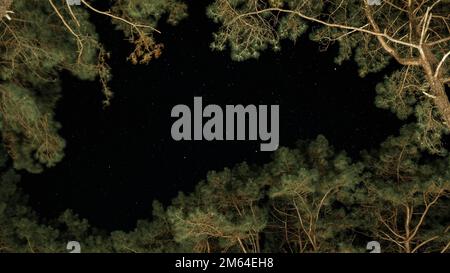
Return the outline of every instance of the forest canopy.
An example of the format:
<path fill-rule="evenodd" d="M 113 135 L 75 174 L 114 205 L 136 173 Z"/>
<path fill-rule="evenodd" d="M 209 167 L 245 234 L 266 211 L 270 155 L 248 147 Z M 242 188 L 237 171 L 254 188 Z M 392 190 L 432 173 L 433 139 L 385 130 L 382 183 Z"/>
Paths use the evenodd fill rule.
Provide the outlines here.
<path fill-rule="evenodd" d="M 348 1 L 336 0 L 272 0 L 268 1 L 224 0 L 216 0 L 208 9 L 208 16 L 219 24 L 220 28 L 214 35 L 213 49 L 218 50 L 230 49 L 232 58 L 239 61 L 260 57 L 261 52 L 269 48 L 276 51 L 282 50 L 280 43 L 283 39 L 298 41 L 301 35 L 309 34 L 310 39 L 317 41 L 321 49 L 325 50 L 334 43 L 339 44 L 339 54 L 334 58 L 337 65 L 352 58 L 358 64 L 360 77 L 364 77 L 369 73 L 381 72 L 392 62 L 399 64 L 399 68 L 385 76 L 385 80 L 377 85 L 376 106 L 394 111 L 401 120 L 414 115 L 417 121 L 417 133 L 422 147 L 433 153 L 444 153 L 441 143 L 442 134 L 448 134 L 450 127 L 450 103 L 445 89 L 450 83 L 449 63 L 450 47 L 450 0 L 421 0 L 417 1 L 405 0 L 383 0 L 380 5 L 370 5 L 371 1 L 353 0 Z"/>
<path fill-rule="evenodd" d="M 92 3 L 82 0 L 80 6 L 70 6 L 67 1 L 39 0 L 1 0 L 0 9 L 2 35 L 0 41 L 0 76 L 0 111 L 1 115 L 0 126 L 3 141 L 9 154 L 14 160 L 15 169 L 24 169 L 30 172 L 41 172 L 44 167 L 52 167 L 63 158 L 65 142 L 57 132 L 61 125 L 54 119 L 54 111 L 61 94 L 61 71 L 67 71 L 81 80 L 97 80 L 101 82 L 105 106 L 109 105 L 113 95 L 108 83 L 113 75 L 107 62 L 109 54 L 99 40 L 99 36 L 94 25 L 89 18 L 92 13 L 111 18 L 111 29 L 121 30 L 126 38 L 134 45 L 134 50 L 130 52 L 129 59 L 134 64 L 144 64 L 160 55 L 163 47 L 153 35 L 158 33 L 157 24 L 164 17 L 171 24 L 175 24 L 186 16 L 186 6 L 181 2 L 175 0 L 145 1 L 115 1 L 108 11 L 102 11 L 94 7 Z"/>
<path fill-rule="evenodd" d="M 271 252 L 293 253 L 316 252 L 365 252 L 366 242 L 378 239 L 384 252 L 448 252 L 450 247 L 450 201 L 450 157 L 425 160 L 412 139 L 412 127 L 405 127 L 399 136 L 388 138 L 377 151 L 365 152 L 362 160 L 354 162 L 343 152 L 335 151 L 324 137 L 320 136 L 313 141 L 300 141 L 295 149 L 280 148 L 274 155 L 272 162 L 260 167 L 242 163 L 231 169 L 209 173 L 206 180 L 199 182 L 193 194 L 180 193 L 166 209 L 157 200 L 153 204 L 153 219 L 139 220 L 135 229 L 129 232 L 119 231 L 108 233 L 98 230 L 69 210 L 56 219 L 44 222 L 26 205 L 26 200 L 17 184 L 20 178 L 11 168 L 2 167 L 0 179 L 0 252 L 66 252 L 66 243 L 74 240 L 81 243 L 83 252 L 237 252 L 248 253 Z M 2 150 L 2 162 L 4 167 L 6 155 Z"/>
<path fill-rule="evenodd" d="M 415 115 L 416 125 L 416 136 L 422 148 L 432 153 L 445 154 L 441 139 L 450 130 L 450 105 L 446 90 L 450 83 L 449 65 L 450 45 L 450 0 L 417 1 L 397 0 L 384 0 L 381 5 L 369 5 L 368 1 L 314 0 L 280 0 L 260 1 L 238 0 L 214 0 L 207 10 L 207 15 L 218 25 L 211 46 L 214 51 L 229 48 L 233 59 L 239 61 L 258 57 L 265 49 L 281 50 L 280 41 L 286 38 L 296 42 L 301 35 L 309 34 L 310 39 L 318 42 L 318 48 L 325 49 L 335 43 L 339 44 L 339 52 L 334 61 L 339 64 L 352 58 L 358 64 L 360 76 L 381 72 L 392 62 L 398 63 L 398 69 L 385 76 L 385 80 L 375 87 L 378 94 L 375 100 L 376 106 L 393 111 L 402 120 Z M 40 0 L 1 0 L 0 7 L 2 35 L 0 39 L 1 57 L 0 107 L 2 139 L 9 154 L 14 160 L 15 168 L 39 173 L 45 166 L 50 167 L 63 159 L 65 142 L 58 133 L 60 125 L 54 118 L 55 106 L 61 95 L 60 71 L 68 71 L 81 80 L 97 80 L 101 82 L 105 107 L 111 103 L 113 92 L 108 85 L 113 74 L 108 64 L 109 53 L 100 41 L 95 26 L 90 19 L 90 15 L 95 14 L 111 19 L 112 27 L 121 31 L 134 47 L 128 58 L 133 64 L 145 64 L 161 55 L 164 46 L 158 42 L 158 23 L 163 19 L 174 25 L 187 16 L 187 2 L 179 0 L 126 0 L 112 1 L 107 11 L 96 8 L 95 1 L 81 0 L 79 5 L 69 5 L 68 1 Z"/>
<path fill-rule="evenodd" d="M 158 25 L 164 22 L 175 25 L 187 16 L 189 2 L 180 0 L 112 0 L 107 9 L 99 8 L 99 1 L 80 0 L 79 6 L 60 0 L 0 0 L 0 127 L 2 142 L 0 146 L 0 252 L 66 252 L 66 243 L 72 240 L 81 241 L 83 252 L 333 252 L 364 252 L 366 241 L 377 240 L 381 242 L 383 252 L 450 252 L 450 159 L 441 138 L 450 132 L 450 103 L 448 97 L 450 78 L 450 0 L 383 0 L 380 5 L 371 5 L 365 0 L 270 0 L 266 1 L 234 0 L 212 0 L 205 14 L 217 25 L 211 38 L 211 50 L 229 50 L 232 60 L 241 61 L 257 58 L 267 50 L 280 51 L 282 39 L 298 42 L 302 34 L 317 42 L 318 49 L 325 50 L 334 44 L 340 45 L 335 60 L 337 64 L 353 60 L 358 66 L 360 76 L 364 77 L 371 73 L 384 73 L 389 64 L 395 64 L 395 69 L 384 76 L 384 80 L 376 85 L 375 106 L 393 111 L 400 119 L 414 122 L 401 128 L 399 135 L 390 137 L 376 150 L 362 152 L 361 159 L 355 160 L 342 151 L 336 151 L 322 135 L 311 141 L 299 141 L 295 148 L 281 148 L 274 154 L 271 162 L 263 166 L 253 166 L 246 163 L 218 172 L 211 171 L 191 194 L 180 193 L 167 208 L 155 200 L 153 207 L 153 218 L 140 220 L 133 231 L 117 231 L 110 233 L 91 227 L 88 222 L 69 210 L 56 219 L 42 220 L 27 204 L 27 199 L 18 186 L 20 169 L 37 174 L 63 160 L 66 141 L 59 135 L 60 123 L 54 118 L 57 101 L 63 96 L 61 73 L 68 72 L 80 80 L 98 81 L 102 88 L 105 108 L 113 102 L 114 91 L 108 85 L 114 73 L 108 64 L 109 55 L 91 18 L 95 14 L 111 21 L 111 30 L 120 30 L 133 47 L 127 59 L 133 64 L 144 65 L 163 54 L 164 45 L 160 43 Z"/>

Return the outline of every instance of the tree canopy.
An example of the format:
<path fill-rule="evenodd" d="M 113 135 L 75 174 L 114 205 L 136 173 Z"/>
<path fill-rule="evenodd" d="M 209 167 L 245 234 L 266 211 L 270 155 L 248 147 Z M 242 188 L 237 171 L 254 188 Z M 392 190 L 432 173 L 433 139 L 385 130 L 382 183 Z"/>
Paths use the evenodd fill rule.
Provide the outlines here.
<path fill-rule="evenodd" d="M 394 111 L 401 120 L 415 115 L 415 122 L 402 128 L 399 135 L 388 138 L 376 151 L 364 151 L 360 160 L 352 159 L 343 152 L 335 150 L 322 135 L 311 141 L 299 141 L 295 148 L 281 148 L 274 154 L 271 162 L 263 166 L 253 166 L 245 163 L 217 172 L 211 171 L 191 194 L 180 193 L 167 208 L 155 201 L 153 205 L 153 218 L 139 220 L 134 231 L 116 231 L 108 233 L 92 226 L 69 209 L 56 219 L 46 220 L 40 218 L 27 204 L 27 199 L 18 186 L 20 179 L 17 169 L 37 173 L 60 162 L 64 155 L 65 140 L 57 133 L 61 125 L 55 118 L 54 109 L 61 96 L 61 71 L 67 71 L 81 80 L 97 80 L 101 83 L 105 107 L 111 103 L 113 92 L 108 85 L 113 73 L 108 64 L 109 53 L 100 41 L 98 32 L 90 17 L 93 13 L 110 19 L 112 29 L 120 30 L 133 46 L 128 58 L 131 63 L 144 65 L 160 55 L 164 47 L 158 40 L 158 25 L 163 18 L 170 24 L 176 24 L 187 16 L 187 4 L 180 0 L 118 0 L 111 3 L 108 10 L 99 9 L 94 1 L 80 0 L 80 6 L 71 6 L 66 0 L 0 0 L 0 128 L 2 139 L 0 149 L 0 252 L 66 252 L 66 243 L 73 240 L 81 242 L 83 252 L 362 252 L 368 240 L 380 240 L 384 252 L 450 252 L 450 159 L 442 144 L 442 136 L 450 132 L 450 104 L 446 90 L 450 83 L 449 65 L 450 55 L 450 0 L 385 0 L 379 5 L 371 5 L 365 0 L 275 0 L 261 1 L 239 0 L 213 0 L 206 13 L 218 25 L 211 46 L 213 50 L 230 49 L 232 60 L 241 61 L 259 57 L 265 49 L 282 50 L 280 42 L 284 39 L 296 41 L 306 33 L 323 50 L 336 43 L 340 46 L 334 62 L 339 64 L 351 59 L 359 65 L 359 75 L 363 77 L 370 73 L 383 73 L 390 63 L 396 63 L 395 69 L 376 86 L 376 106 Z"/>
<path fill-rule="evenodd" d="M 352 58 L 359 65 L 359 74 L 363 77 L 370 73 L 382 72 L 392 60 L 399 64 L 399 68 L 385 77 L 385 81 L 378 84 L 376 103 L 378 107 L 389 109 L 396 113 L 399 118 L 404 119 L 414 114 L 417 121 L 417 131 L 421 146 L 434 153 L 442 153 L 441 136 L 448 133 L 450 128 L 450 105 L 445 88 L 450 85 L 449 59 L 450 51 L 450 0 L 418 1 L 404 0 L 383 0 L 380 5 L 369 5 L 369 1 L 353 0 L 348 1 L 336 0 L 278 0 L 262 1 L 240 0 L 217 0 L 208 8 L 208 15 L 221 26 L 214 36 L 213 49 L 218 50 L 231 49 L 231 57 L 239 62 L 251 58 L 258 58 L 262 51 L 268 48 L 276 51 L 281 50 L 280 40 L 287 39 L 297 41 L 302 34 L 309 33 L 310 39 L 318 42 L 322 50 L 335 43 L 339 44 L 339 52 L 334 61 L 339 64 Z"/>
<path fill-rule="evenodd" d="M 1 116 L 0 125 L 3 141 L 14 163 L 16 169 L 24 169 L 31 172 L 41 172 L 43 166 L 52 167 L 63 158 L 65 142 L 58 134 L 59 124 L 54 117 L 54 110 L 61 93 L 60 73 L 66 70 L 81 80 L 99 80 L 102 86 L 105 106 L 109 105 L 114 94 L 107 84 L 112 76 L 111 70 L 107 63 L 109 54 L 99 40 L 99 36 L 89 18 L 90 13 L 96 13 L 111 19 L 114 28 L 121 30 L 135 48 L 130 54 L 129 59 L 134 64 L 144 64 L 160 55 L 163 45 L 157 42 L 154 33 L 158 33 L 157 25 L 163 16 L 173 25 L 186 16 L 186 6 L 177 0 L 143 1 L 115 1 L 110 11 L 102 11 L 96 8 L 88 1 L 82 0 L 80 6 L 70 6 L 67 1 L 39 0 L 14 0 L 0 2 L 1 29 L 3 34 L 0 39 L 0 110 Z"/>
<path fill-rule="evenodd" d="M 358 64 L 360 76 L 382 71 L 391 62 L 398 62 L 398 67 L 376 86 L 377 93 L 376 106 L 394 111 L 401 120 L 414 114 L 417 126 L 417 135 L 421 147 L 433 153 L 441 154 L 445 152 L 440 138 L 450 130 L 450 106 L 445 87 L 450 84 L 449 65 L 450 31 L 449 26 L 450 2 L 446 0 L 421 1 L 391 0 L 382 1 L 382 5 L 369 5 L 368 1 L 313 0 L 280 0 L 260 1 L 238 0 L 216 0 L 208 7 L 207 14 L 220 27 L 213 35 L 212 49 L 221 50 L 230 47 L 232 59 L 239 61 L 258 57 L 264 49 L 281 50 L 280 41 L 286 38 L 296 42 L 302 34 L 308 33 L 311 39 L 318 42 L 318 47 L 325 50 L 334 43 L 339 44 L 339 52 L 334 61 L 339 64 L 352 58 Z M 88 16 L 93 13 L 109 18 L 116 29 L 122 30 L 134 47 L 128 58 L 133 64 L 145 64 L 160 55 L 164 45 L 158 42 L 158 23 L 164 17 L 168 23 L 175 24 L 187 16 L 187 4 L 178 0 L 163 1 L 123 0 L 113 2 L 107 11 L 100 10 L 90 1 L 82 0 L 80 6 L 70 6 L 67 1 L 3 0 L 0 4 L 0 15 L 3 34 L 0 40 L 1 54 L 1 66 L 0 105 L 2 138 L 17 169 L 25 169 L 32 172 L 40 172 L 43 166 L 52 167 L 63 158 L 65 142 L 58 134 L 59 124 L 54 117 L 54 107 L 60 96 L 60 72 L 64 70 L 83 80 L 97 79 L 101 82 L 105 106 L 109 105 L 114 92 L 107 85 L 113 75 L 107 61 L 109 54 L 99 40 L 95 27 Z"/>
<path fill-rule="evenodd" d="M 166 209 L 156 200 L 153 205 L 153 219 L 141 219 L 133 231 L 115 231 L 109 234 L 93 228 L 71 211 L 64 212 L 59 218 L 43 222 L 26 204 L 26 200 L 17 186 L 19 176 L 11 169 L 3 167 L 0 182 L 0 252 L 65 252 L 65 244 L 73 240 L 81 242 L 83 252 L 241 252 L 245 253 L 274 252 L 298 253 L 309 252 L 364 252 L 367 241 L 378 240 L 381 244 L 383 252 L 448 252 L 450 245 L 450 217 L 448 213 L 450 204 L 450 157 L 431 159 L 424 159 L 412 139 L 413 127 L 405 127 L 399 136 L 388 138 L 377 151 L 365 152 L 362 160 L 354 162 L 343 152 L 336 152 L 322 135 L 313 141 L 300 141 L 295 149 L 280 148 L 273 156 L 273 161 L 263 166 L 251 166 L 245 163 L 240 164 L 231 169 L 209 173 L 206 180 L 199 182 L 193 194 L 180 193 Z"/>

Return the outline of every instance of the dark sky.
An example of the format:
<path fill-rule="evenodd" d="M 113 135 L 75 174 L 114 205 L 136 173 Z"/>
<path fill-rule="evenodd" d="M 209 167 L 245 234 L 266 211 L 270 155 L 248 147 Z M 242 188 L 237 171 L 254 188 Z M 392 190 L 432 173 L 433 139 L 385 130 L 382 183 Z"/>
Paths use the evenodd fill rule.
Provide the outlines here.
<path fill-rule="evenodd" d="M 43 217 L 55 217 L 69 207 L 97 227 L 108 229 L 132 229 L 138 219 L 151 217 L 151 203 L 155 198 L 167 204 L 180 191 L 190 192 L 197 182 L 205 178 L 207 171 L 223 169 L 244 161 L 254 164 L 262 164 L 269 161 L 272 153 L 259 152 L 259 142 L 176 142 L 171 139 L 170 129 L 174 120 L 170 116 L 171 108 L 178 104 L 192 105 L 194 96 L 203 96 L 203 104 L 280 104 L 280 145 L 293 147 L 297 139 L 311 139 L 322 133 L 337 149 L 345 149 L 351 156 L 357 156 L 360 150 L 374 148 L 389 135 L 397 133 L 400 123 L 389 111 L 378 109 L 374 106 L 375 85 L 384 75 L 372 75 L 363 79 L 358 76 L 356 66 L 352 61 L 337 67 L 333 62 L 337 47 L 332 47 L 326 52 L 320 52 L 318 45 L 308 40 L 307 35 L 296 43 L 284 42 L 282 52 L 275 53 L 267 51 L 259 59 L 238 63 L 231 60 L 228 52 L 212 52 L 209 47 L 215 27 L 205 15 L 206 1 L 194 1 L 190 6 L 190 17 L 176 27 L 161 24 L 162 35 L 156 37 L 165 44 L 164 55 L 147 65 L 133 66 L 125 60 L 131 49 L 120 32 L 112 31 L 107 19 L 96 18 L 102 40 L 112 52 L 111 65 L 114 77 L 111 84 L 115 97 L 109 109 L 102 109 L 102 97 L 99 83 L 84 82 L 63 74 L 63 96 L 57 110 L 57 118 L 62 124 L 61 133 L 67 142 L 66 157 L 61 163 L 39 175 L 23 174 L 23 185 L 33 207 Z"/>

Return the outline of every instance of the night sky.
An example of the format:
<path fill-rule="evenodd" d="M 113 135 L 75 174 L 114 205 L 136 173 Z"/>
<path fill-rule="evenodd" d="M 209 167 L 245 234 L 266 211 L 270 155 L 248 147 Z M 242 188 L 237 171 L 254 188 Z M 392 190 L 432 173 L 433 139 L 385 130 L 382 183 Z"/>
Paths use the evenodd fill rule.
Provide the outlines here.
<path fill-rule="evenodd" d="M 65 159 L 55 167 L 37 175 L 23 173 L 22 187 L 29 196 L 32 207 L 44 218 L 56 217 L 68 207 L 97 227 L 109 230 L 121 229 L 128 230 L 133 229 L 138 219 L 151 217 L 151 203 L 155 198 L 166 204 L 180 191 L 191 192 L 198 181 L 205 179 L 208 170 L 219 170 L 246 161 L 251 164 L 262 164 L 270 161 L 272 153 L 259 151 L 259 141 L 176 142 L 171 138 L 170 129 L 174 120 L 170 115 L 172 107 L 178 104 L 193 106 L 193 96 L 203 96 L 203 104 L 217 104 L 223 106 L 227 104 L 280 104 L 280 145 L 293 147 L 298 139 L 311 139 L 322 133 L 339 150 L 343 149 L 356 159 L 360 150 L 375 148 L 389 135 L 397 133 L 401 123 L 392 113 L 374 106 L 375 86 L 383 77 L 383 73 L 363 78 L 359 78 L 355 63 L 349 62 L 339 67 L 332 62 L 338 48 L 334 45 L 325 52 L 320 51 L 318 44 L 310 41 L 306 35 L 295 44 L 288 41 L 283 43 L 281 52 L 275 53 L 266 50 L 259 59 L 237 63 L 231 60 L 229 52 L 211 52 L 212 32 L 218 28 L 205 15 L 206 1 L 194 1 L 188 4 L 190 17 L 175 27 L 163 24 L 158 27 L 163 33 L 155 37 L 165 45 L 163 56 L 147 65 L 133 65 L 125 60 L 132 49 L 119 31 L 113 31 L 107 18 L 94 17 L 103 42 L 112 53 L 109 63 L 113 70 L 112 88 L 115 94 L 111 107 L 103 109 L 100 83 L 80 81 L 63 72 L 63 96 L 57 108 L 57 120 L 62 123 L 61 133 L 67 142 Z"/>

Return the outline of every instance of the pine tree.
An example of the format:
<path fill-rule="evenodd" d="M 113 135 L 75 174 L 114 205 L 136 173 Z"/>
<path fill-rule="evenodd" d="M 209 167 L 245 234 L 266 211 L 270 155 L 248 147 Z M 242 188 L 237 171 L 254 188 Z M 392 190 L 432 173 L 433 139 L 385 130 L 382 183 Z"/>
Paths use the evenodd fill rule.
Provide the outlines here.
<path fill-rule="evenodd" d="M 416 142 L 414 126 L 408 126 L 402 129 L 400 136 L 390 138 L 382 144 L 380 150 L 366 157 L 366 168 L 370 174 L 365 183 L 367 190 L 367 196 L 360 200 L 363 213 L 372 219 L 374 225 L 370 228 L 372 236 L 385 242 L 384 251 L 409 253 L 420 252 L 445 252 L 450 246 L 450 218 L 448 212 L 450 208 L 450 157 L 431 160 L 426 159 L 414 143 Z"/>
<path fill-rule="evenodd" d="M 116 1 L 111 7 L 111 12 L 99 10 L 89 1 L 82 0 L 80 6 L 72 6 L 65 0 L 15 0 L 0 2 L 0 15 L 2 36 L 0 40 L 0 128 L 3 140 L 10 155 L 14 160 L 15 169 L 24 169 L 31 172 L 40 172 L 44 166 L 52 167 L 63 158 L 65 142 L 57 133 L 61 125 L 54 119 L 54 108 L 61 94 L 60 71 L 68 71 L 81 80 L 99 80 L 103 87 L 104 101 L 106 107 L 114 95 L 108 86 L 112 74 L 107 63 L 109 54 L 99 40 L 95 27 L 89 20 L 90 13 L 96 13 L 111 19 L 116 28 L 122 30 L 124 34 L 135 47 L 129 58 L 132 63 L 146 63 L 160 55 L 163 46 L 157 42 L 154 33 L 158 32 L 157 25 L 163 15 L 168 14 L 168 22 L 174 24 L 186 16 L 186 6 L 177 0 L 163 1 L 147 1 L 143 0 L 125 1 Z"/>
<path fill-rule="evenodd" d="M 450 20 L 448 16 L 450 12 L 450 0 L 427 0 L 411 1 L 389 0 L 381 1 L 381 5 L 369 5 L 368 0 L 352 0 L 348 1 L 332 0 L 277 0 L 261 1 L 239 0 L 216 0 L 208 9 L 208 15 L 221 27 L 214 35 L 213 49 L 223 50 L 229 46 L 233 60 L 241 61 L 250 58 L 257 58 L 263 50 L 270 48 L 276 51 L 281 49 L 280 42 L 283 38 L 295 41 L 312 25 L 309 35 L 312 40 L 317 41 L 322 49 L 326 49 L 335 43 L 339 44 L 339 52 L 335 59 L 337 65 L 351 58 L 358 64 L 360 76 L 382 71 L 393 59 L 400 67 L 377 86 L 378 95 L 375 103 L 380 107 L 390 109 L 403 119 L 413 114 L 416 116 L 421 146 L 434 153 L 439 153 L 443 151 L 440 140 L 442 135 L 450 132 L 450 104 L 445 89 L 450 83 L 449 57 L 450 53 Z"/>
<path fill-rule="evenodd" d="M 189 252 L 190 250 L 186 247 L 177 243 L 174 239 L 173 227 L 169 222 L 167 214 L 161 203 L 154 201 L 153 204 L 153 216 L 151 221 L 147 220 L 139 220 L 135 229 L 130 232 L 116 231 L 111 234 L 113 246 L 115 251 L 129 253 L 172 253 Z"/>
<path fill-rule="evenodd" d="M 175 240 L 180 243 L 186 245 L 191 249 L 198 252 L 218 252 L 222 251 L 243 252 L 261 252 L 260 235 L 266 224 L 267 218 L 267 212 L 258 204 L 263 196 L 262 191 L 264 186 L 263 181 L 257 180 L 249 166 L 243 164 L 231 169 L 226 169 L 221 172 L 210 172 L 206 181 L 199 183 L 194 193 L 188 196 L 182 194 L 174 200 L 173 204 L 167 211 L 168 217 L 173 226 Z"/>
<path fill-rule="evenodd" d="M 36 216 L 33 210 L 27 206 L 26 198 L 18 187 L 19 176 L 5 164 L 7 156 L 0 148 L 0 252 L 67 252 L 66 245 L 69 241 L 78 241 L 82 246 L 82 252 L 157 252 L 256 252 L 364 252 L 367 241 L 378 240 L 381 244 L 383 252 L 450 252 L 450 217 L 447 213 L 450 205 L 450 158 L 424 156 L 417 145 L 416 130 L 413 125 L 404 128 L 399 136 L 388 138 L 378 150 L 363 153 L 363 160 L 354 162 L 343 152 L 336 152 L 321 135 L 315 141 L 299 142 L 295 149 L 280 148 L 274 156 L 273 161 L 263 166 L 250 166 L 244 163 L 220 172 L 210 172 L 206 180 L 199 183 L 194 192 L 180 195 L 166 208 L 156 201 L 153 205 L 153 219 L 139 220 L 135 229 L 129 232 L 115 231 L 109 234 L 90 226 L 88 222 L 69 210 L 56 219 L 45 221 Z"/>
<path fill-rule="evenodd" d="M 358 227 L 360 219 L 356 219 L 352 214 L 360 189 L 363 167 L 361 163 L 354 163 L 343 153 L 335 153 L 325 138 L 320 136 L 313 143 L 300 143 L 298 149 L 292 150 L 282 149 L 275 158 L 270 171 L 275 182 L 269 192 L 273 228 L 272 233 L 278 238 L 273 242 L 283 242 L 275 247 L 281 251 L 296 252 L 340 252 L 357 251 L 358 247 L 351 244 L 355 236 L 352 231 Z"/>

